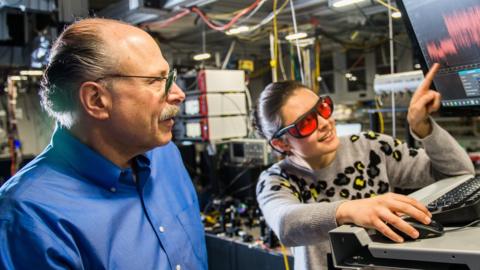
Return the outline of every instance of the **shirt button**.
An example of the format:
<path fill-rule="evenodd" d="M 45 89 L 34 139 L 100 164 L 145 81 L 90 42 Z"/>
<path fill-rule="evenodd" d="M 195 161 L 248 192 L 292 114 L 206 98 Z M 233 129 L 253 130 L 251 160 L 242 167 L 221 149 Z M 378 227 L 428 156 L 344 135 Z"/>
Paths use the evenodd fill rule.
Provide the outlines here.
<path fill-rule="evenodd" d="M 181 266 L 180 265 L 176 265 L 176 270 L 181 270 Z"/>
<path fill-rule="evenodd" d="M 116 192 L 116 188 L 115 187 L 111 187 L 110 190 L 112 192 Z"/>
<path fill-rule="evenodd" d="M 165 230 L 166 229 L 162 226 L 160 226 L 159 229 L 159 231 L 163 233 Z M 177 270 L 179 266 L 180 265 L 177 265 Z"/>

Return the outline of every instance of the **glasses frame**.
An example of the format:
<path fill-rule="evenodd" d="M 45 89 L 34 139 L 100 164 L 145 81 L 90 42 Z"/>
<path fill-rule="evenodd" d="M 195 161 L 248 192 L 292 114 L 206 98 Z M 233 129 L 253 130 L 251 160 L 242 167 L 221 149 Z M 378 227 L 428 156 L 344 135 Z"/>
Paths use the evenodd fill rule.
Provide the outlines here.
<path fill-rule="evenodd" d="M 133 75 L 115 74 L 107 75 L 96 79 L 95 82 L 109 78 L 134 78 L 151 79 L 166 80 L 165 89 L 165 96 L 169 96 L 168 95 L 174 82 L 176 81 L 177 77 L 177 71 L 174 67 L 174 69 L 170 70 L 167 76 L 141 76 Z"/>
<path fill-rule="evenodd" d="M 331 116 L 333 112 L 334 106 L 333 101 L 330 96 L 325 95 L 323 96 L 319 96 L 319 99 L 312 108 L 301 116 L 291 124 L 282 128 L 281 128 L 275 132 L 272 136 L 271 140 L 280 138 L 282 136 L 286 133 L 288 133 L 288 130 L 292 128 L 296 128 L 298 132 L 299 135 L 300 133 L 296 126 L 299 122 L 303 121 L 305 117 L 309 115 L 313 112 L 315 111 L 317 115 L 321 116 L 325 119 L 329 119 Z M 330 107 L 331 111 L 330 115 L 326 118 L 321 115 L 319 111 L 317 109 L 318 104 L 321 103 L 325 102 L 327 100 L 331 101 L 328 103 Z M 310 134 L 302 136 L 303 135 L 297 136 L 292 135 L 293 137 L 298 138 L 304 138 L 309 136 L 314 132 L 310 133 Z M 318 128 L 318 119 L 316 119 L 317 123 L 316 124 Z"/>

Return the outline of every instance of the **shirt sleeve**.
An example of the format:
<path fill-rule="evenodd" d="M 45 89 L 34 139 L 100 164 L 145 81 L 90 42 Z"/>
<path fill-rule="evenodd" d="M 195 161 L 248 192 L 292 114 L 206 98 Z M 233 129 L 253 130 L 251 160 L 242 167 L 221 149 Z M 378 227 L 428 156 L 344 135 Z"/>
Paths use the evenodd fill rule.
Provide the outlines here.
<path fill-rule="evenodd" d="M 431 134 L 424 138 L 420 139 L 411 131 L 414 138 L 422 143 L 424 149 L 419 149 L 409 148 L 406 143 L 402 143 L 390 137 L 383 139 L 394 146 L 391 155 L 386 155 L 389 180 L 393 186 L 405 188 L 419 188 L 432 183 L 437 180 L 449 177 L 467 174 L 474 174 L 474 168 L 470 159 L 465 151 L 450 134 L 438 125 L 434 120 L 430 118 L 432 125 L 432 130 Z M 380 149 L 385 153 L 384 148 Z"/>
<path fill-rule="evenodd" d="M 82 269 L 81 264 L 78 259 L 76 265 L 72 259 L 72 250 L 68 248 L 66 243 L 62 243 L 51 234 L 44 226 L 28 217 L 20 218 L 16 217 L 12 220 L 0 219 L 0 269 L 14 269 L 18 270 L 37 269 Z"/>
<path fill-rule="evenodd" d="M 257 200 L 265 218 L 267 223 L 276 234 L 280 241 L 286 246 L 302 246 L 314 244 L 328 240 L 328 231 L 337 227 L 335 215 L 337 208 L 344 201 L 311 203 L 302 203 L 300 199 L 301 195 L 297 185 L 287 176 L 283 177 L 273 172 L 269 169 L 261 174 L 257 186 Z"/>

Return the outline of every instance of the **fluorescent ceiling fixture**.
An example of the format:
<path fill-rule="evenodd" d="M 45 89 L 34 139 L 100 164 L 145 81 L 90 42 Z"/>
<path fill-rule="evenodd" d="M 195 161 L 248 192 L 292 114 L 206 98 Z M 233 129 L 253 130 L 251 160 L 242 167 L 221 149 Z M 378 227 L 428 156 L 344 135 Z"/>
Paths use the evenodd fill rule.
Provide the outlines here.
<path fill-rule="evenodd" d="M 303 32 L 298 32 L 296 33 L 290 34 L 285 37 L 285 39 L 289 41 L 291 40 L 295 40 L 305 38 L 307 37 L 307 33 Z"/>
<path fill-rule="evenodd" d="M 313 45 L 315 42 L 315 38 L 311 37 L 313 38 L 307 38 L 295 40 L 290 40 L 291 44 L 296 45 L 300 47 L 305 47 L 311 45 Z"/>
<path fill-rule="evenodd" d="M 355 4 L 361 2 L 366 1 L 364 0 L 329 0 L 332 2 L 330 2 L 333 7 L 338 8 L 347 6 Z"/>
<path fill-rule="evenodd" d="M 248 26 L 239 26 L 241 27 L 232 28 L 226 31 L 226 34 L 229 35 L 234 35 L 250 31 L 250 27 Z"/>
<path fill-rule="evenodd" d="M 197 54 L 193 56 L 193 59 L 197 61 L 201 61 L 209 59 L 211 56 L 211 54 L 209 53 L 199 53 L 201 54 Z"/>
<path fill-rule="evenodd" d="M 41 70 L 22 70 L 21 72 L 20 70 L 20 75 L 27 76 L 41 76 L 43 75 L 43 71 Z"/>
<path fill-rule="evenodd" d="M 397 19 L 402 17 L 402 15 L 400 11 L 396 11 L 391 14 L 392 18 L 393 18 Z"/>
<path fill-rule="evenodd" d="M 24 76 L 9 76 L 8 78 L 13 81 L 17 81 L 28 80 L 28 77 Z"/>

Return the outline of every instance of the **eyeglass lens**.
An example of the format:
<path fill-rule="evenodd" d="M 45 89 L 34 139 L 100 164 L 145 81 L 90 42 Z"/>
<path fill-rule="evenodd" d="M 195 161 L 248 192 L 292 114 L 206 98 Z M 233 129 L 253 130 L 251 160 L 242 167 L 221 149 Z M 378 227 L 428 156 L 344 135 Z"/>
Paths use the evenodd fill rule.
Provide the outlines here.
<path fill-rule="evenodd" d="M 174 82 L 176 81 L 177 73 L 176 69 L 174 69 L 169 72 L 166 82 L 165 91 L 166 91 L 166 95 L 168 95 Z"/>
<path fill-rule="evenodd" d="M 297 137 L 305 137 L 311 135 L 318 126 L 318 121 L 317 114 L 323 117 L 321 118 L 327 119 L 331 116 L 332 112 L 332 100 L 328 97 L 323 98 L 320 102 L 318 102 L 314 110 L 310 113 L 304 116 L 301 120 L 297 122 L 295 126 L 289 129 L 288 131 L 292 136 Z"/>

